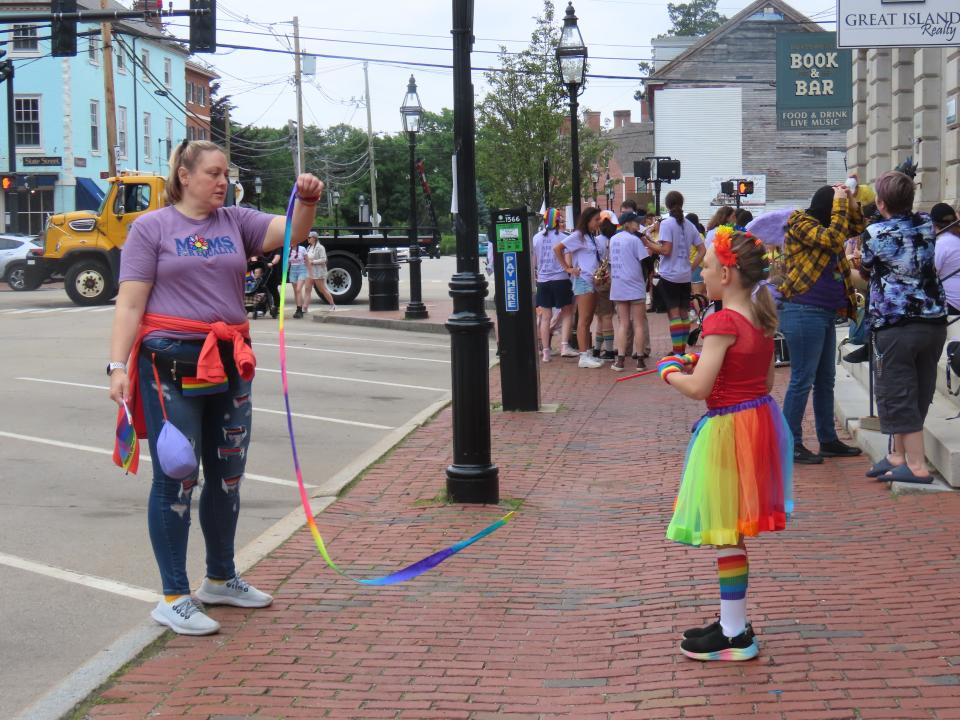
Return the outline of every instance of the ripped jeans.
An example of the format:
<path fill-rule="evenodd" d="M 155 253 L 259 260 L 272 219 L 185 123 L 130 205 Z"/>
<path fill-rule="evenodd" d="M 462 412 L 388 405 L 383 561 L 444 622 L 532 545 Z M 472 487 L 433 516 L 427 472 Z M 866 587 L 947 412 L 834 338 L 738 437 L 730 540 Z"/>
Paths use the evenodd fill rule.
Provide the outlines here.
<path fill-rule="evenodd" d="M 206 576 L 216 580 L 226 580 L 235 576 L 234 541 L 240 506 L 239 491 L 244 472 L 252 422 L 251 383 L 240 379 L 229 352 L 221 348 L 230 388 L 217 394 L 185 397 L 169 371 L 157 365 L 168 419 L 193 443 L 204 480 L 199 502 L 199 517 L 206 547 Z M 186 555 L 189 535 L 192 493 L 199 480 L 199 472 L 183 480 L 172 479 L 163 472 L 157 459 L 156 442 L 164 421 L 150 353 L 191 364 L 196 362 L 202 342 L 147 337 L 142 345 L 138 369 L 153 469 L 153 479 L 148 504 L 148 528 L 165 595 L 189 594 L 191 589 L 186 570 Z"/>

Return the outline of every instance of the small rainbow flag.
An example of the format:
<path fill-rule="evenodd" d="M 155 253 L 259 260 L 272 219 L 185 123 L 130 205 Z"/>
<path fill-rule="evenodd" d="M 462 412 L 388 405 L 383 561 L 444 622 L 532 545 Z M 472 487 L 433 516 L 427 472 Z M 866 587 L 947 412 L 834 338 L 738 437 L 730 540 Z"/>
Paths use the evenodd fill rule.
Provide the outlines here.
<path fill-rule="evenodd" d="M 211 395 L 225 392 L 229 386 L 228 379 L 218 383 L 202 381 L 195 377 L 182 377 L 182 395 L 185 397 L 193 397 Z"/>
<path fill-rule="evenodd" d="M 115 464 L 124 469 L 126 473 L 137 473 L 139 462 L 139 441 L 134 428 L 131 415 L 128 407 L 125 402 L 118 412 L 116 435 L 116 440 L 113 455 L 113 460 Z"/>

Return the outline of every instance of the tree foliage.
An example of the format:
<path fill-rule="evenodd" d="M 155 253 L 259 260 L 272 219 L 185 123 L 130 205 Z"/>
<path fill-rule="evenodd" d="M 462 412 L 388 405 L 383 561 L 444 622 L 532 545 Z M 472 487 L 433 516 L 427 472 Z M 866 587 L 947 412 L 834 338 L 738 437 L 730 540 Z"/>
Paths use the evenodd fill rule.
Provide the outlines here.
<path fill-rule="evenodd" d="M 692 0 L 687 3 L 668 3 L 667 10 L 672 26 L 666 33 L 670 36 L 702 36 L 708 34 L 728 20 L 728 18 L 720 14 L 717 10 L 717 0 Z"/>

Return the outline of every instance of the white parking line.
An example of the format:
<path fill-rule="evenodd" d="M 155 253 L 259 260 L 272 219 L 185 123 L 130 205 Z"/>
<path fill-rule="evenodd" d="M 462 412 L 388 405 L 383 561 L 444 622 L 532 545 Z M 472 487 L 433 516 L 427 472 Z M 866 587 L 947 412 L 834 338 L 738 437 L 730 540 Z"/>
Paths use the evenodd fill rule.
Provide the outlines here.
<path fill-rule="evenodd" d="M 293 345 L 288 345 L 287 350 L 301 350 L 337 354 L 370 357 L 380 359 L 386 359 L 407 360 L 417 362 L 424 362 L 446 364 L 451 364 L 451 360 L 443 360 L 403 356 L 387 355 L 376 353 L 368 353 L 320 348 L 305 347 Z M 280 348 L 279 344 L 256 342 L 256 345 L 267 347 L 273 347 Z"/>
<path fill-rule="evenodd" d="M 348 340 L 363 342 L 371 342 L 398 345 L 403 345 L 449 349 L 449 344 L 417 342 L 368 338 L 352 336 L 342 336 L 323 333 L 295 332 L 285 332 L 285 335 L 291 337 L 310 337 L 331 339 Z M 276 331 L 255 331 L 251 334 L 268 335 L 276 336 Z"/>
<path fill-rule="evenodd" d="M 293 371 L 288 370 L 287 374 L 293 376 L 312 377 L 312 378 L 333 380 L 347 382 L 352 382 L 399 388 L 427 391 L 444 392 L 449 391 L 444 388 L 404 384 L 345 377 Z M 257 367 L 257 372 L 280 373 L 280 369 L 273 369 Z"/>
<path fill-rule="evenodd" d="M 293 412 L 292 417 L 307 419 L 380 430 L 394 430 L 392 426 L 369 423 Z M 29 381 L 50 384 L 54 384 L 100 390 L 110 390 L 109 386 L 105 386 L 71 382 L 29 377 L 18 377 L 17 380 Z M 254 406 L 254 411 L 271 414 L 286 415 L 285 411 L 262 408 Z"/>
<path fill-rule="evenodd" d="M 0 552 L 0 564 L 10 567 L 42 575 L 59 580 L 72 583 L 141 601 L 152 603 L 160 601 L 160 595 L 154 591 L 101 577 L 83 574 L 60 568 L 35 562 Z"/>
<path fill-rule="evenodd" d="M 0 431 L 0 436 L 8 438 L 79 451 L 112 456 L 112 450 L 43 438 L 4 431 Z M 298 482 L 290 480 L 245 472 L 244 478 L 250 480 L 289 487 L 298 487 Z M 149 454 L 141 453 L 140 462 L 152 462 Z M 305 487 L 310 488 L 317 486 L 304 483 Z"/>

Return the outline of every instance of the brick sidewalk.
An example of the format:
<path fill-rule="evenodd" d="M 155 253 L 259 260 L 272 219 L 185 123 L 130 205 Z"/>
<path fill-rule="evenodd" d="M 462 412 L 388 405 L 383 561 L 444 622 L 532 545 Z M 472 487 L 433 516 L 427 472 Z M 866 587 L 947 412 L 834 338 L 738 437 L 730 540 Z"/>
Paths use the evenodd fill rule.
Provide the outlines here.
<path fill-rule="evenodd" d="M 212 609 L 224 631 L 209 638 L 176 637 L 101 693 L 90 717 L 165 718 L 578 718 L 776 718 L 782 720 L 960 718 L 960 562 L 960 497 L 950 494 L 891 496 L 885 485 L 863 478 L 864 459 L 830 460 L 818 467 L 800 467 L 796 477 L 798 511 L 787 533 L 748 541 L 751 567 L 749 613 L 763 645 L 758 661 L 699 664 L 678 654 L 680 631 L 714 619 L 719 602 L 713 549 L 688 549 L 664 539 L 689 429 L 703 409 L 651 377 L 612 386 L 610 369 L 587 371 L 556 359 L 542 369 L 543 401 L 563 404 L 558 414 L 493 414 L 494 461 L 500 466 L 501 496 L 524 501 L 513 523 L 407 585 L 371 590 L 340 578 L 326 568 L 304 530 L 255 567 L 248 579 L 277 595 L 271 610 Z M 432 500 L 442 488 L 450 453 L 450 409 L 408 438 L 318 519 L 334 559 L 357 576 L 390 571 L 475 532 L 503 513 L 503 508 L 444 506 Z M 789 373 L 783 368 L 776 379 L 781 394 Z"/>

